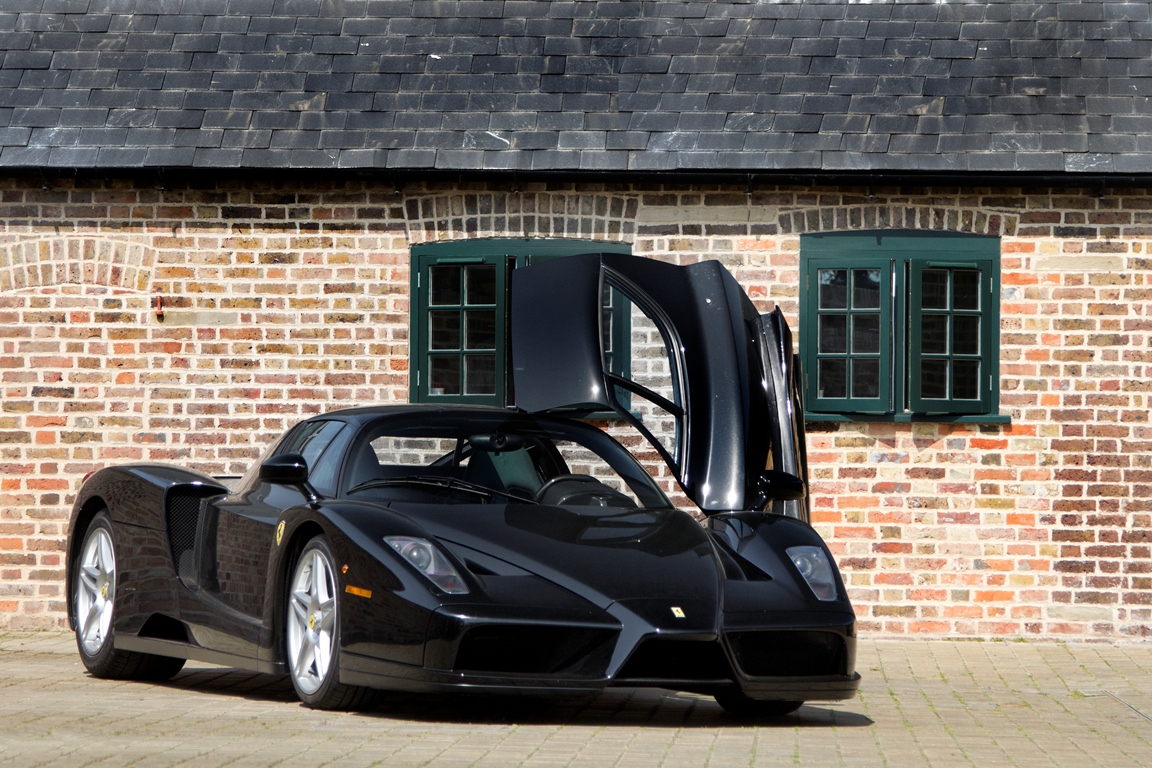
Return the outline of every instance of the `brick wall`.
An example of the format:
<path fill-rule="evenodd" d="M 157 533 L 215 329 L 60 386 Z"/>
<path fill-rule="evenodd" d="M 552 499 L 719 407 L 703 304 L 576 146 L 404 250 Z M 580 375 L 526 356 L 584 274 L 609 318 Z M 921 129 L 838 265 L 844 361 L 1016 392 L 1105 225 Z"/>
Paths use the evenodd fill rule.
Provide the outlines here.
<path fill-rule="evenodd" d="M 107 464 L 139 460 L 174 461 L 219 474 L 240 474 L 270 438 L 305 415 L 356 404 L 407 398 L 409 244 L 453 238 L 507 236 L 578 237 L 632 242 L 635 253 L 680 262 L 717 257 L 730 268 L 764 312 L 777 303 L 796 326 L 799 232 L 893 227 L 975 232 L 1002 236 L 1001 412 L 1012 414 L 1012 425 L 810 424 L 809 446 L 816 501 L 813 520 L 838 557 L 866 633 L 1121 638 L 1152 634 L 1152 446 L 1146 390 L 1152 388 L 1152 268 L 1152 196 L 1140 191 L 928 189 L 646 189 L 529 185 L 395 186 L 364 181 L 222 181 L 211 183 L 7 178 L 0 188 L 0 629 L 63 625 L 62 548 L 71 501 L 85 473 Z"/>

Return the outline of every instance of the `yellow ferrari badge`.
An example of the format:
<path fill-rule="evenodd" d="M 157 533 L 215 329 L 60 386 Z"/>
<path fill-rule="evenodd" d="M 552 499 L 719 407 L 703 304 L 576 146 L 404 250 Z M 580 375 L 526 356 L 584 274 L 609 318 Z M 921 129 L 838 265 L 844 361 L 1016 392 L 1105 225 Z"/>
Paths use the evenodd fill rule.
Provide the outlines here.
<path fill-rule="evenodd" d="M 682 608 L 678 606 L 672 606 L 671 610 L 674 617 L 682 619 L 686 617 L 686 615 Z"/>
<path fill-rule="evenodd" d="M 280 521 L 276 529 L 275 536 L 275 542 L 278 547 L 281 543 L 282 539 L 285 528 L 285 521 Z"/>

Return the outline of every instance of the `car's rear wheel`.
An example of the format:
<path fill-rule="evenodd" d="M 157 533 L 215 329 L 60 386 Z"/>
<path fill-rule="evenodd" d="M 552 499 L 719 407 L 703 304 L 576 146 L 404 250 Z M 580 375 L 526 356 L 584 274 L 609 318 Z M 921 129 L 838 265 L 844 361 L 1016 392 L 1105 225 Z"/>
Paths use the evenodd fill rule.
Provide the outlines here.
<path fill-rule="evenodd" d="M 152 680 L 169 679 L 182 669 L 186 660 L 115 649 L 113 640 L 117 579 L 116 555 L 111 519 L 105 510 L 97 514 L 88 527 L 75 564 L 71 587 L 76 623 L 76 638 L 81 660 L 90 673 L 99 678 Z"/>
<path fill-rule="evenodd" d="M 715 694 L 715 699 L 724 710 L 732 714 L 747 717 L 778 717 L 790 714 L 796 711 L 803 705 L 804 701 L 784 700 L 759 700 L 750 698 L 738 689 L 721 691 Z"/>
<path fill-rule="evenodd" d="M 319 709 L 357 709 L 370 705 L 375 693 L 372 689 L 339 683 L 339 594 L 336 587 L 335 561 L 326 537 L 319 535 L 307 543 L 296 562 L 287 591 L 287 609 L 285 613 L 285 639 L 290 676 L 298 697 L 308 707 Z"/>

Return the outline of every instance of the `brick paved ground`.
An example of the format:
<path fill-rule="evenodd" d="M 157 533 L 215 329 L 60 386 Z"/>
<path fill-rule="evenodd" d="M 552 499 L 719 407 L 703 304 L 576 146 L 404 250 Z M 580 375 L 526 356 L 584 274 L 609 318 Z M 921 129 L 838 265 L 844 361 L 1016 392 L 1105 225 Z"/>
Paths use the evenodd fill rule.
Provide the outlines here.
<path fill-rule="evenodd" d="M 172 683 L 160 685 L 98 681 L 84 674 L 69 635 L 41 633 L 0 635 L 0 766 L 141 766 L 146 768 L 285 765 L 394 766 L 738 766 L 779 764 L 897 766 L 1135 766 L 1152 764 L 1152 721 L 1139 712 L 1152 716 L 1152 645 L 988 643 L 933 641 L 865 641 L 858 665 L 865 678 L 859 698 L 839 705 L 814 704 L 774 723 L 753 723 L 725 715 L 710 698 L 648 690 L 615 689 L 590 702 L 402 696 L 364 714 L 314 712 L 298 705 L 286 680 L 191 663 Z"/>

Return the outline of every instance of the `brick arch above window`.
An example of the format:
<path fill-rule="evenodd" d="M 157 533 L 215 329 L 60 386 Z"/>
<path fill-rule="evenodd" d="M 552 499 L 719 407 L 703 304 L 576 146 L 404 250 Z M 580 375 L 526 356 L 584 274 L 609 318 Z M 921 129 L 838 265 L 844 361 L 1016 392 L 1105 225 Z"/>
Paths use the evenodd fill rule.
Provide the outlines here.
<path fill-rule="evenodd" d="M 97 237 L 54 237 L 50 238 L 32 238 L 0 244 L 0 292 L 70 284 L 101 286 L 114 289 L 143 292 L 149 289 L 155 249 L 135 242 Z"/>
<path fill-rule="evenodd" d="M 1019 214 L 1010 211 L 943 205 L 938 206 L 904 205 L 877 200 L 862 200 L 858 203 L 780 210 L 779 215 L 779 230 L 781 234 L 798 234 L 824 232 L 866 230 L 927 230 L 998 236 L 1015 236 L 1019 223 Z"/>
<path fill-rule="evenodd" d="M 505 238 L 566 238 L 629 242 L 634 238 L 638 196 L 609 192 L 550 191 L 485 191 L 441 194 L 409 197 L 404 203 L 409 240 L 412 244 L 462 239 Z"/>

